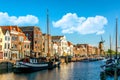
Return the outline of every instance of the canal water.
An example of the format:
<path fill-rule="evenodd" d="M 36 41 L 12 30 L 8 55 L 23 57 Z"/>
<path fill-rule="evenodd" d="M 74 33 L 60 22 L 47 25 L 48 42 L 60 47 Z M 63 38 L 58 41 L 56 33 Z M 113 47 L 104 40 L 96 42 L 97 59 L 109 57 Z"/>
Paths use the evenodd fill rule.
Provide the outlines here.
<path fill-rule="evenodd" d="M 61 64 L 60 68 L 55 68 L 51 70 L 44 70 L 36 72 L 30 73 L 25 73 L 17 74 L 13 72 L 8 70 L 9 71 L 0 70 L 0 80 L 100 80 L 100 72 L 101 70 L 100 65 L 104 64 L 104 62 L 102 61 L 97 61 L 93 62 L 73 62 L 66 64 Z M 113 77 L 107 77 L 107 79 L 105 80 L 114 80 Z"/>

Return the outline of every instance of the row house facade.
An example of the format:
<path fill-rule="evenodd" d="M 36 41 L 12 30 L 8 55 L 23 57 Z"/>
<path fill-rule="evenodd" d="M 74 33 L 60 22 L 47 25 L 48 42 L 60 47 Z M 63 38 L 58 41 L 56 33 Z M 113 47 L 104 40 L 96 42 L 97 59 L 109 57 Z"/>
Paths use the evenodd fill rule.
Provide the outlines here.
<path fill-rule="evenodd" d="M 53 51 L 53 47 L 51 46 L 53 46 L 52 42 L 52 38 L 51 35 L 46 34 L 42 34 L 42 55 L 43 57 L 50 56 L 54 56 Z"/>
<path fill-rule="evenodd" d="M 59 55 L 60 56 L 71 55 L 72 57 L 73 53 L 73 47 L 72 43 L 67 41 L 65 36 L 49 36 L 51 35 L 48 36 L 47 34 L 43 34 L 42 40 L 43 39 L 42 43 L 43 45 L 42 44 L 43 51 L 42 49 L 43 55 L 44 56 L 48 56 L 48 46 L 49 48 L 49 54 L 50 52 L 49 56 Z M 48 40 L 49 38 L 49 42 Z"/>
<path fill-rule="evenodd" d="M 100 49 L 96 47 L 89 45 L 88 46 L 88 54 L 91 55 L 100 55 Z"/>
<path fill-rule="evenodd" d="M 87 47 L 87 52 L 88 56 L 92 55 L 93 51 L 93 46 L 89 45 Z"/>
<path fill-rule="evenodd" d="M 42 54 L 42 33 L 39 27 L 33 26 L 24 26 L 20 27 L 20 28 L 24 33 L 29 40 L 31 41 L 30 46 L 30 51 L 31 49 L 30 53 L 31 51 L 31 56 L 38 57 L 40 57 Z"/>
<path fill-rule="evenodd" d="M 4 35 L 0 26 L 0 60 L 3 60 L 4 52 Z"/>
<path fill-rule="evenodd" d="M 74 50 L 73 48 L 74 55 L 79 56 L 77 55 L 82 56 L 87 56 L 88 54 L 88 44 L 77 44 L 75 45 L 74 46 Z"/>
<path fill-rule="evenodd" d="M 93 54 L 98 55 L 100 55 L 100 49 L 96 47 L 93 47 Z"/>
<path fill-rule="evenodd" d="M 65 36 L 52 36 L 53 48 L 53 54 L 58 54 L 59 56 L 63 56 L 67 55 L 68 51 L 68 43 Z"/>
<path fill-rule="evenodd" d="M 4 53 L 3 51 L 4 55 L 3 58 L 6 59 L 18 60 L 25 57 L 26 53 L 28 54 L 26 55 L 30 55 L 30 42 L 22 31 L 18 26 L 0 26 L 2 30 L 2 31 L 4 34 L 4 40 L 3 38 L 4 42 L 4 45 L 3 43 L 4 49 Z M 29 46 L 27 48 L 27 50 L 26 52 L 25 46 Z"/>
<path fill-rule="evenodd" d="M 10 59 L 11 57 L 11 49 L 10 51 L 11 45 L 11 39 L 9 30 L 5 30 L 3 27 L 2 29 L 4 36 L 4 54 L 3 59 Z"/>
<path fill-rule="evenodd" d="M 100 49 L 96 47 L 94 47 L 88 44 L 77 44 L 75 45 L 74 46 L 74 54 L 78 56 L 78 55 L 81 56 L 88 56 L 95 55 L 99 55 Z"/>
<path fill-rule="evenodd" d="M 73 56 L 74 55 L 73 52 L 73 44 L 72 43 L 68 41 L 68 49 L 67 47 L 68 52 L 67 50 L 68 55 Z"/>

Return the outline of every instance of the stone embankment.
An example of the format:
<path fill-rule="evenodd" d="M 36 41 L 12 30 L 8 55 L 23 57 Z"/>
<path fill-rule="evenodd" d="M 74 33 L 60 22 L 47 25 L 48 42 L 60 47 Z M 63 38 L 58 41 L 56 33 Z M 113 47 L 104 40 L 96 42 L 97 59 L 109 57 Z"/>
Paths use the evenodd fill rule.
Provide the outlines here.
<path fill-rule="evenodd" d="M 4 60 L 0 60 L 0 69 L 12 69 L 15 62 L 16 61 L 10 61 L 6 60 L 2 61 Z"/>

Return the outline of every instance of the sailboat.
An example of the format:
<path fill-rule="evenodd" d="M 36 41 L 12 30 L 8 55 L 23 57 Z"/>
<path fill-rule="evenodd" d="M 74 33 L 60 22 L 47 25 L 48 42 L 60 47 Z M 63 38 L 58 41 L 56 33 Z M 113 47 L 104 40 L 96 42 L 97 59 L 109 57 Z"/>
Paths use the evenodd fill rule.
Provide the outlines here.
<path fill-rule="evenodd" d="M 118 32 L 117 19 L 116 20 L 116 46 L 115 44 L 116 48 L 116 52 L 114 60 L 112 57 L 111 50 L 111 35 L 110 38 L 110 57 L 106 62 L 106 64 L 101 67 L 103 68 L 105 73 L 108 75 L 112 76 L 116 76 L 120 75 L 120 62 L 119 64 L 120 60 L 118 57 Z"/>

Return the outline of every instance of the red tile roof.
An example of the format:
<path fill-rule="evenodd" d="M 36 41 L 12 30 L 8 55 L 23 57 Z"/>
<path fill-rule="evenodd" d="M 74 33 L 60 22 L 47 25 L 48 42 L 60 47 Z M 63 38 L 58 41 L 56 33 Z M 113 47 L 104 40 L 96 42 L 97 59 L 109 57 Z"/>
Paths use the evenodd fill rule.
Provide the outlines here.
<path fill-rule="evenodd" d="M 18 26 L 0 26 L 2 29 L 11 31 L 12 30 L 14 29 L 19 32 L 23 32 L 22 31 Z"/>

